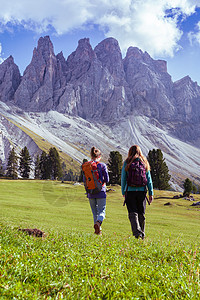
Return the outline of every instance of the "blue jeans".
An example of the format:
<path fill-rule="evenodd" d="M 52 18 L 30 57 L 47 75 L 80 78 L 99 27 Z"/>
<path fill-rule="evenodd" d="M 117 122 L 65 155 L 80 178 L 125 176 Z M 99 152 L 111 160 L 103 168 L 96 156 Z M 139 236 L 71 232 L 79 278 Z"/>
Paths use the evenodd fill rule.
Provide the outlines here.
<path fill-rule="evenodd" d="M 94 223 L 96 223 L 96 221 L 100 221 L 102 223 L 105 218 L 106 202 L 106 198 L 89 198 L 89 200 L 91 208 L 93 215 Z"/>

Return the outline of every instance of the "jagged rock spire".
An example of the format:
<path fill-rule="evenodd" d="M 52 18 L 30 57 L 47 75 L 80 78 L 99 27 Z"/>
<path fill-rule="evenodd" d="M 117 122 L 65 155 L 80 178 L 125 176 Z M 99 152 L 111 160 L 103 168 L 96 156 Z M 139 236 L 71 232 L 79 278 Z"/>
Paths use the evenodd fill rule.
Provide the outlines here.
<path fill-rule="evenodd" d="M 1 64 L 0 65 L 0 101 L 7 102 L 13 100 L 14 95 L 20 83 L 21 79 L 21 77 L 20 72 L 18 67 L 14 62 L 14 60 L 12 56 L 10 56 Z"/>

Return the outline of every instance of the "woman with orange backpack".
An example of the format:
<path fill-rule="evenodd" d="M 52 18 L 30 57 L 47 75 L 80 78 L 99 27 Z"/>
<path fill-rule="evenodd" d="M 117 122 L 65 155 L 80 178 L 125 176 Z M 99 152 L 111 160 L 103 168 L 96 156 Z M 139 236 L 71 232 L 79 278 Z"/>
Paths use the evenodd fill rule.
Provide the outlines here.
<path fill-rule="evenodd" d="M 150 205 L 153 200 L 153 186 L 151 176 L 149 163 L 142 153 L 141 149 L 138 145 L 134 145 L 129 149 L 128 156 L 123 165 L 121 177 L 121 186 L 122 194 L 125 198 L 124 204 L 126 204 L 128 212 L 128 216 L 130 221 L 133 235 L 136 238 L 140 238 L 144 239 L 145 235 L 145 219 L 146 199 Z M 147 190 L 148 189 L 149 199 L 148 201 L 146 196 Z"/>
<path fill-rule="evenodd" d="M 93 146 L 90 153 L 91 157 L 91 161 L 86 162 L 82 165 L 83 175 L 83 179 L 88 199 L 89 199 L 90 205 L 92 211 L 94 222 L 94 227 L 95 231 L 94 233 L 98 235 L 101 234 L 101 227 L 102 223 L 105 218 L 106 204 L 106 185 L 109 181 L 109 177 L 107 167 L 105 163 L 100 163 L 101 157 L 101 151 Z"/>

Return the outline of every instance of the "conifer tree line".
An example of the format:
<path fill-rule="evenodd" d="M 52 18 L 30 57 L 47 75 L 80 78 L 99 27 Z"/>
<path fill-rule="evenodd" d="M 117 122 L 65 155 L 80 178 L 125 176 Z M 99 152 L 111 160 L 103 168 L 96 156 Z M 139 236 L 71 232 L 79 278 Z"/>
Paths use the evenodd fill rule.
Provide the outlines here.
<path fill-rule="evenodd" d="M 19 157 L 16 153 L 14 147 L 9 153 L 6 169 L 4 173 L 2 166 L 1 165 L 0 172 L 0 176 L 6 176 L 13 179 L 17 179 L 19 174 L 21 178 L 27 179 L 30 177 L 30 173 L 32 169 L 32 165 L 34 165 L 34 179 L 52 179 L 54 180 L 62 177 L 63 173 L 60 157 L 58 152 L 55 147 L 50 148 L 48 153 L 42 150 L 41 156 L 37 155 L 36 161 L 34 163 L 26 146 L 20 152 Z"/>
<path fill-rule="evenodd" d="M 6 169 L 5 171 L 0 163 L 0 177 L 6 176 L 13 179 L 17 179 L 19 174 L 24 179 L 30 178 L 31 166 L 34 165 L 34 178 L 37 179 L 53 179 L 51 180 L 60 179 L 67 181 L 76 181 L 83 182 L 83 174 L 81 169 L 79 174 L 74 173 L 72 169 L 66 170 L 66 166 L 64 162 L 62 163 L 58 152 L 55 147 L 50 148 L 48 153 L 44 151 L 42 151 L 41 155 L 37 155 L 36 160 L 33 162 L 27 147 L 25 146 L 18 155 L 13 147 L 9 154 Z M 161 149 L 154 149 L 149 151 L 147 158 L 150 164 L 152 181 L 155 189 L 164 190 L 169 190 L 170 186 L 169 181 L 171 177 Z M 110 180 L 109 184 L 121 184 L 121 174 L 123 162 L 123 158 L 119 151 L 111 151 L 107 163 Z M 185 195 L 189 195 L 191 192 L 196 193 L 200 193 L 200 186 L 195 185 L 188 177 L 183 184 Z M 82 163 L 88 160 L 85 158 Z"/>

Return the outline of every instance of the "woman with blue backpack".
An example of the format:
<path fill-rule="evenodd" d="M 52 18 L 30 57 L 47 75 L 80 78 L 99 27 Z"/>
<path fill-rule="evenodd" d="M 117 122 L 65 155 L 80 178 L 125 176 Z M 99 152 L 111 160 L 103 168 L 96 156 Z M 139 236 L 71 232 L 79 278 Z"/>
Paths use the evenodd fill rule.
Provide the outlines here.
<path fill-rule="evenodd" d="M 138 145 L 134 145 L 129 148 L 128 156 L 123 165 L 121 177 L 121 186 L 122 194 L 125 198 L 124 205 L 126 204 L 128 212 L 128 216 L 131 224 L 132 233 L 135 238 L 140 238 L 144 239 L 145 235 L 145 218 L 146 200 L 150 204 L 153 200 L 153 187 L 151 175 L 150 170 L 150 166 L 147 159 L 142 153 L 141 149 Z M 149 196 L 149 201 L 146 196 L 148 189 Z"/>
<path fill-rule="evenodd" d="M 105 218 L 106 206 L 106 185 L 109 181 L 109 177 L 107 167 L 105 163 L 100 162 L 101 158 L 101 151 L 95 147 L 92 147 L 90 153 L 91 157 L 91 161 L 86 162 L 82 165 L 83 175 L 84 173 L 83 179 L 87 195 L 89 199 L 90 205 L 92 211 L 94 223 L 95 234 L 100 235 L 101 233 L 101 227 L 102 223 Z"/>

